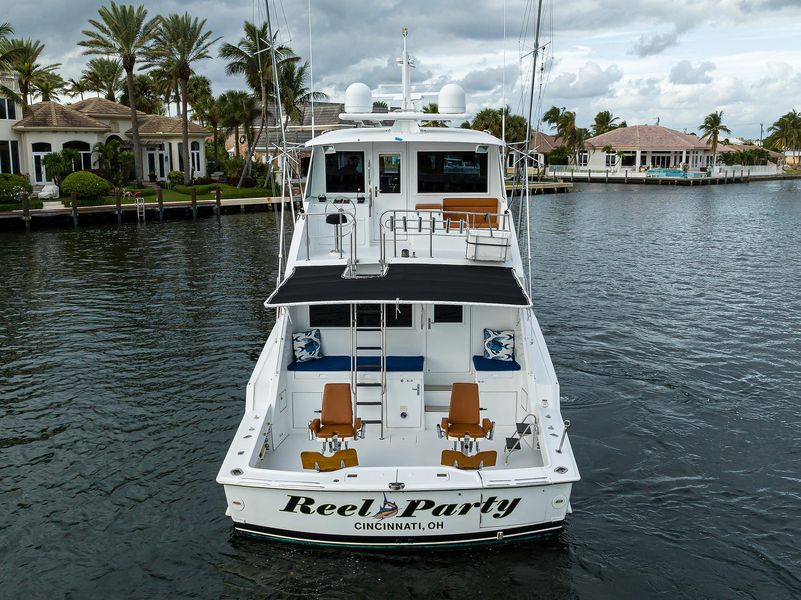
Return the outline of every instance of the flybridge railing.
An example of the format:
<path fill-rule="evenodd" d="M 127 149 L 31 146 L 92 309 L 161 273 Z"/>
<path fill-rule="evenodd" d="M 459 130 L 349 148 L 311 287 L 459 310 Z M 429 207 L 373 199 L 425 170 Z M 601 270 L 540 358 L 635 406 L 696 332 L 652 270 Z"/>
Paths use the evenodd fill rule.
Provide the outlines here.
<path fill-rule="evenodd" d="M 357 225 L 355 208 L 346 209 L 339 207 L 334 211 L 319 213 L 301 213 L 300 218 L 304 223 L 304 242 L 306 260 L 310 260 L 312 240 L 332 240 L 333 244 L 330 252 L 342 260 L 347 255 L 348 261 L 352 264 L 357 264 Z M 331 228 L 331 234 L 312 232 L 312 224 Z"/>
<path fill-rule="evenodd" d="M 454 209 L 449 210 L 435 209 L 404 210 L 386 210 L 380 218 L 381 263 L 386 262 L 388 246 L 391 246 L 392 257 L 398 258 L 398 243 L 414 237 L 428 237 L 428 257 L 435 258 L 435 249 L 441 249 L 433 243 L 435 239 L 447 240 L 464 239 L 466 244 L 466 257 L 475 260 L 506 261 L 511 238 L 512 216 L 508 210 L 502 213 L 494 212 L 471 212 Z M 479 257 L 480 246 L 492 248 L 494 257 L 483 258 Z M 408 257 L 409 248 L 401 249 L 401 257 Z M 469 251 L 469 246 L 473 246 L 473 257 Z"/>

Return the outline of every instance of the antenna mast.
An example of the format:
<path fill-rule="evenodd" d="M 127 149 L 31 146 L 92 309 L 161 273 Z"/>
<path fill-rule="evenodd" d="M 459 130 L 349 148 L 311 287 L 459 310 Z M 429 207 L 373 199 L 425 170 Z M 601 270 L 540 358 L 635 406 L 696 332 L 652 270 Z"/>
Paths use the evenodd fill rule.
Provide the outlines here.
<path fill-rule="evenodd" d="M 402 30 L 403 42 L 403 47 L 402 62 L 401 66 L 402 70 L 402 102 L 401 111 L 410 111 L 412 107 L 410 84 L 409 61 L 407 49 L 407 44 L 408 28 L 404 27 Z"/>

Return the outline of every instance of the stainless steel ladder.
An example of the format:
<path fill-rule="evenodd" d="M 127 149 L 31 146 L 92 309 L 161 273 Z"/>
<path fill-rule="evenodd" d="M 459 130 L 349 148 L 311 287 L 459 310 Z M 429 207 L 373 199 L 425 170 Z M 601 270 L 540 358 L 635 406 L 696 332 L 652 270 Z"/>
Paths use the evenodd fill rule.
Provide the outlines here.
<path fill-rule="evenodd" d="M 136 209 L 137 216 L 137 220 L 144 222 L 146 217 L 145 210 L 145 198 L 141 195 L 135 195 L 134 198 Z"/>
<path fill-rule="evenodd" d="M 380 304 L 379 327 L 370 325 L 366 326 L 360 325 L 358 304 L 350 304 L 351 328 L 351 387 L 353 391 L 354 407 L 354 415 L 362 418 L 363 424 L 378 424 L 380 431 L 380 439 L 384 439 L 384 421 L 386 397 L 386 308 L 384 304 Z M 361 381 L 358 374 L 376 372 L 380 374 L 380 381 Z M 363 342 L 360 334 L 379 334 L 379 342 L 368 345 Z M 362 417 L 361 412 L 371 412 L 368 407 L 379 407 L 379 419 Z M 379 399 L 371 398 L 360 399 L 360 389 L 364 398 L 367 389 L 377 389 L 379 393 Z M 364 360 L 360 363 L 359 359 L 376 358 L 375 354 L 364 354 L 378 352 L 378 364 Z"/>

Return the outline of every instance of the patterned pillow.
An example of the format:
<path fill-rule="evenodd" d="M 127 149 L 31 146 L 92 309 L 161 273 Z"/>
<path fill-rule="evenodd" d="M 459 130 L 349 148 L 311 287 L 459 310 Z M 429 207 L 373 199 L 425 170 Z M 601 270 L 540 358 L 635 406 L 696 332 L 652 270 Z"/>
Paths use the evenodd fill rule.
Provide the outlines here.
<path fill-rule="evenodd" d="M 312 329 L 291 334 L 295 358 L 299 362 L 305 362 L 317 359 L 322 358 L 321 347 L 321 338 L 319 329 Z"/>
<path fill-rule="evenodd" d="M 484 358 L 503 361 L 514 361 L 514 330 L 496 330 L 484 328 Z"/>

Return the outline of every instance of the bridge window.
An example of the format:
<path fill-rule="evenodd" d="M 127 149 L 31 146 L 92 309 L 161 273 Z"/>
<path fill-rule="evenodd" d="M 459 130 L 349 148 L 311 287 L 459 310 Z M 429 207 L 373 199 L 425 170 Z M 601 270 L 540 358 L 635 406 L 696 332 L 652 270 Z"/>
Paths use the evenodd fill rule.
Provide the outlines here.
<path fill-rule="evenodd" d="M 363 193 L 365 189 L 364 164 L 364 152 L 337 152 L 325 155 L 326 193 Z"/>
<path fill-rule="evenodd" d="M 309 310 L 309 327 L 336 327 L 345 328 L 350 327 L 350 306 L 346 304 L 339 304 L 335 305 L 310 305 Z M 412 327 L 413 321 L 413 314 L 412 305 L 404 304 L 387 304 L 386 310 L 387 327 Z M 358 327 L 380 327 L 380 305 L 359 304 L 358 309 Z"/>
<path fill-rule="evenodd" d="M 471 152 L 418 152 L 417 157 L 417 193 L 488 193 L 487 163 L 488 154 Z"/>

